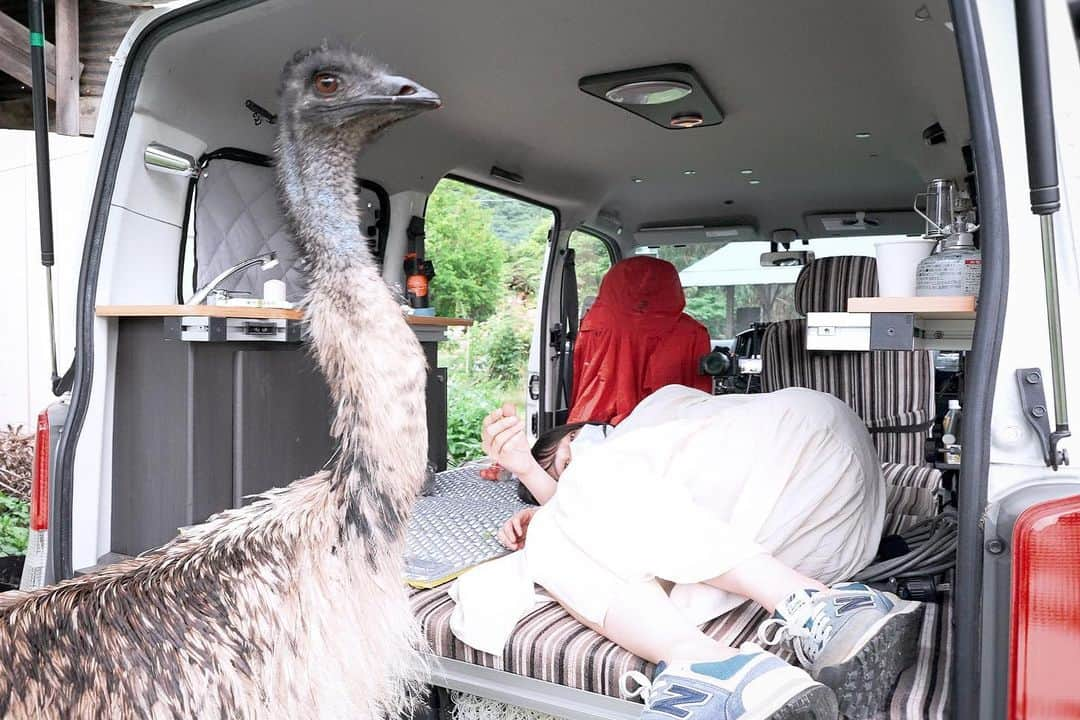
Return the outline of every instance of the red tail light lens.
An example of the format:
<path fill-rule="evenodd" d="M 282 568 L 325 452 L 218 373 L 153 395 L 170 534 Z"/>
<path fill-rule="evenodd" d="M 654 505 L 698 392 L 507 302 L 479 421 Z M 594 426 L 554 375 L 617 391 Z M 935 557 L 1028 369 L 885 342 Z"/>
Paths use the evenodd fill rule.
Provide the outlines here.
<path fill-rule="evenodd" d="M 48 526 L 49 476 L 49 452 L 50 436 L 48 416 L 46 410 L 38 414 L 36 435 L 32 485 L 31 492 L 30 529 L 34 531 L 46 530 Z"/>
<path fill-rule="evenodd" d="M 1017 520 L 1013 535 L 1012 607 L 1009 717 L 1013 720 L 1048 720 L 1080 718 L 1080 682 L 1076 673 L 1080 665 L 1080 495 L 1035 505 L 1023 512 Z"/>

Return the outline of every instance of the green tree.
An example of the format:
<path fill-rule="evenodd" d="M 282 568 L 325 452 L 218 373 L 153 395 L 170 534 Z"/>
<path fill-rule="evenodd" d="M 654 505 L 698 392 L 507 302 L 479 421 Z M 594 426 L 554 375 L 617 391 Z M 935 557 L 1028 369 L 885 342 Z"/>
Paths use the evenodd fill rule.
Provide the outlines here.
<path fill-rule="evenodd" d="M 575 266 L 579 292 L 579 302 L 583 305 L 587 298 L 593 298 L 597 296 L 602 279 L 611 266 L 611 257 L 606 247 L 601 240 L 590 234 L 576 230 L 570 237 L 570 245 L 575 251 Z"/>
<path fill-rule="evenodd" d="M 548 237 L 552 223 L 549 212 L 534 228 L 525 239 L 509 248 L 504 280 L 505 286 L 524 300 L 535 303 L 537 295 L 544 254 L 548 243 Z"/>
<path fill-rule="evenodd" d="M 451 180 L 442 180 L 430 196 L 426 212 L 426 254 L 435 264 L 436 273 L 431 290 L 436 313 L 442 316 L 471 318 L 478 321 L 484 320 L 494 312 L 502 295 L 502 278 L 506 252 L 504 244 L 491 230 L 492 218 L 490 211 L 477 202 L 478 188 Z"/>

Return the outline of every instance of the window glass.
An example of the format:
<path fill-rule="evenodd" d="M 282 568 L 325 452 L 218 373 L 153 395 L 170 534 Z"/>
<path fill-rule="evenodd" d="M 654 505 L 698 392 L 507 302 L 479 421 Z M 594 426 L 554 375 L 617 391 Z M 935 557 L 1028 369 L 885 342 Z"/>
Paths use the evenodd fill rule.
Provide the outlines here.
<path fill-rule="evenodd" d="M 679 271 L 687 299 L 686 312 L 707 327 L 715 342 L 729 341 L 753 322 L 770 322 L 798 317 L 794 307 L 794 284 L 802 267 L 761 267 L 760 256 L 771 249 L 768 242 L 733 242 L 722 245 L 715 243 L 696 243 L 662 246 L 642 246 L 635 249 L 635 254 L 647 254 L 672 262 Z M 876 237 L 832 237 L 813 239 L 805 246 L 801 241 L 792 244 L 791 250 L 811 250 L 817 258 L 844 255 L 874 255 L 874 243 L 890 239 L 887 235 Z"/>
<path fill-rule="evenodd" d="M 536 315 L 543 258 L 554 217 L 551 211 L 528 202 L 452 179 L 442 179 L 429 197 L 425 213 L 426 259 L 433 261 L 435 275 L 430 284 L 431 302 L 438 316 L 471 318 L 475 324 L 468 330 L 450 329 L 451 339 L 439 346 L 439 364 L 448 369 L 448 436 L 449 464 L 453 466 L 481 456 L 480 431 L 483 416 L 506 401 L 523 409 L 529 348 Z"/>
<path fill-rule="evenodd" d="M 580 312 L 581 317 L 596 298 L 603 277 L 612 265 L 612 255 L 607 245 L 599 237 L 587 232 L 575 231 L 570 236 L 569 245 L 575 252 L 575 262 Z"/>

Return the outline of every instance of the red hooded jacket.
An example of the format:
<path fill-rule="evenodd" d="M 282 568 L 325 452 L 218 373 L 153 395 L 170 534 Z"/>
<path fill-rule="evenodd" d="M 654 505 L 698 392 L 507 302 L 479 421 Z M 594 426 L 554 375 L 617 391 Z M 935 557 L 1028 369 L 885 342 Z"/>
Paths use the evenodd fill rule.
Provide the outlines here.
<path fill-rule="evenodd" d="M 699 358 L 711 350 L 710 335 L 705 327 L 684 313 L 685 297 L 676 268 L 669 262 L 646 256 L 636 256 L 615 264 L 604 277 L 595 302 L 582 320 L 574 352 L 573 394 L 568 422 L 590 421 L 617 424 L 628 415 L 642 399 L 666 385 L 680 384 L 711 391 L 711 378 L 698 374 Z"/>

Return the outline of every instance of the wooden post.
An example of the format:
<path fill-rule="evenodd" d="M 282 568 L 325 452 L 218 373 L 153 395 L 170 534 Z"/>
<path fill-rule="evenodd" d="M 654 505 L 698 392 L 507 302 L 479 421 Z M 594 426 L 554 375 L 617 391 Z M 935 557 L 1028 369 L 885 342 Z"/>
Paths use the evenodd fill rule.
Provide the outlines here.
<path fill-rule="evenodd" d="M 78 0 L 55 0 L 56 24 L 56 62 L 55 71 L 56 93 L 56 118 L 55 129 L 58 134 L 74 136 L 79 135 L 80 118 L 79 99 L 79 82 L 81 71 L 79 57 Z"/>
<path fill-rule="evenodd" d="M 30 32 L 28 28 L 4 13 L 0 13 L 0 70 L 10 75 L 28 87 L 32 86 L 29 45 Z M 47 97 L 54 100 L 56 96 L 54 71 L 56 59 L 55 45 L 46 41 L 45 47 L 46 81 Z"/>

